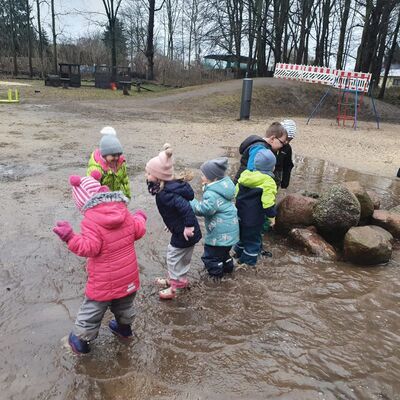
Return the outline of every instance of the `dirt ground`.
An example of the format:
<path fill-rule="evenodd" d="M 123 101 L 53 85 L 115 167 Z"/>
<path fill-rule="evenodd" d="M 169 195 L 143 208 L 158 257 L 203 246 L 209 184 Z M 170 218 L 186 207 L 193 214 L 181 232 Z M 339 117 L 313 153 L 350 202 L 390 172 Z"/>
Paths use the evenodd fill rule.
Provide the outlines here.
<path fill-rule="evenodd" d="M 319 191 L 338 181 L 358 179 L 381 194 L 383 209 L 398 205 L 400 197 L 400 181 L 394 177 L 400 165 L 399 124 L 384 122 L 377 131 L 373 123 L 360 121 L 358 130 L 336 126 L 333 113 L 330 119 L 314 119 L 307 126 L 305 115 L 319 95 L 309 99 L 309 87 L 272 79 L 261 79 L 254 82 L 253 110 L 251 121 L 238 121 L 241 81 L 235 81 L 189 89 L 125 95 L 88 88 L 75 89 L 47 88 L 37 81 L 20 88 L 21 104 L 0 104 L 0 182 L 2 188 L 0 214 L 2 229 L 0 237 L 0 379 L 4 399 L 214 399 L 323 398 L 328 399 L 395 398 L 399 392 L 399 337 L 393 333 L 399 331 L 398 301 L 400 253 L 396 250 L 389 265 L 363 269 L 343 263 L 330 263 L 305 255 L 282 239 L 270 239 L 273 256 L 258 274 L 237 274 L 218 285 L 206 279 L 201 261 L 202 246 L 196 246 L 189 278 L 194 284 L 189 294 L 173 303 L 159 302 L 153 281 L 165 267 L 165 253 L 168 237 L 144 182 L 144 167 L 147 160 L 157 154 L 166 141 L 174 146 L 177 168 L 188 167 L 196 171 L 204 160 L 221 155 L 229 155 L 232 172 L 238 165 L 237 147 L 248 134 L 262 134 L 271 121 L 294 117 L 299 132 L 293 143 L 297 166 L 289 189 Z M 143 288 L 135 301 L 138 313 L 134 328 L 138 339 L 132 347 L 119 343 L 107 330 L 108 314 L 89 357 L 75 358 L 64 345 L 82 298 L 86 278 L 83 260 L 70 253 L 51 231 L 56 220 L 69 220 L 77 230 L 81 218 L 72 201 L 68 178 L 72 174 L 85 174 L 88 157 L 99 142 L 101 127 L 111 124 L 117 131 L 126 155 L 133 194 L 130 209 L 143 208 L 148 214 L 146 237 L 136 244 Z M 378 103 L 382 113 L 400 121 L 398 109 Z M 198 196 L 202 192 L 198 174 L 192 184 Z"/>
<path fill-rule="evenodd" d="M 313 118 L 307 126 L 304 113 L 315 105 L 312 99 L 307 100 L 309 93 L 302 90 L 313 86 L 274 79 L 255 79 L 251 121 L 238 121 L 241 81 L 233 81 L 204 86 L 194 90 L 189 88 L 164 92 L 158 94 L 150 93 L 136 94 L 131 97 L 122 97 L 120 92 L 100 91 L 93 89 L 63 89 L 42 87 L 42 83 L 34 82 L 33 86 L 21 89 L 22 102 L 18 105 L 1 104 L 0 143 L 3 157 L 24 158 L 36 149 L 49 151 L 49 157 L 53 157 L 51 149 L 62 150 L 64 160 L 71 152 L 82 157 L 81 167 L 84 167 L 87 156 L 99 140 L 99 131 L 103 125 L 114 125 L 127 153 L 129 165 L 137 170 L 144 166 L 143 148 L 155 154 L 167 140 L 176 148 L 176 158 L 183 163 L 187 160 L 192 164 L 200 163 L 205 158 L 223 154 L 225 147 L 235 147 L 249 134 L 263 134 L 269 123 L 282 118 L 294 118 L 298 126 L 297 138 L 292 142 L 294 151 L 299 156 L 314 157 L 330 161 L 340 166 L 375 175 L 394 177 L 400 165 L 400 124 L 388 123 L 384 119 L 395 120 L 400 116 L 400 109 L 383 103 L 378 103 L 378 110 L 383 117 L 378 131 L 375 121 L 359 121 L 357 130 L 353 130 L 351 121 L 344 127 L 337 127 L 334 111 L 330 119 Z M 276 96 L 289 90 L 296 92 L 293 103 L 298 104 L 299 111 L 295 112 L 289 104 L 282 104 L 281 99 L 274 102 L 274 114 L 270 113 L 271 99 L 265 99 L 266 90 Z M 106 99 L 98 98 L 105 92 Z M 299 112 L 303 112 L 303 116 L 297 116 Z"/>

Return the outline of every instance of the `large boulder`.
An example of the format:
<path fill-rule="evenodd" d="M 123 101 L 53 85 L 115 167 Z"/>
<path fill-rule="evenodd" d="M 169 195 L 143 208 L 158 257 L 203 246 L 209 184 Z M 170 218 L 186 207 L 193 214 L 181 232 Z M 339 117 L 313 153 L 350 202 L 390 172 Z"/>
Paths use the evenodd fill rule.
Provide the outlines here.
<path fill-rule="evenodd" d="M 379 226 L 390 232 L 395 238 L 400 238 L 400 213 L 384 210 L 375 210 L 371 220 L 371 224 Z"/>
<path fill-rule="evenodd" d="M 381 203 L 379 195 L 375 192 L 371 190 L 367 190 L 367 193 L 372 201 L 373 202 L 374 210 L 380 209 L 380 205 Z"/>
<path fill-rule="evenodd" d="M 292 239 L 299 245 L 306 249 L 309 253 L 317 256 L 327 260 L 337 260 L 337 255 L 335 249 L 329 244 L 317 233 L 310 229 L 298 228 L 293 228 L 289 234 Z"/>
<path fill-rule="evenodd" d="M 387 231 L 379 227 L 363 226 L 361 227 L 354 227 L 349 229 L 345 236 L 343 245 L 344 249 L 344 255 L 345 259 L 356 264 L 373 265 L 388 262 L 390 259 L 392 252 L 392 248 L 391 239 Z"/>
<path fill-rule="evenodd" d="M 392 234 L 388 231 L 381 227 L 376 225 L 369 225 L 369 227 L 382 235 L 384 235 L 388 241 L 392 244 L 394 243 L 394 238 Z"/>
<path fill-rule="evenodd" d="M 390 212 L 400 214 L 400 205 L 398 205 L 394 207 L 389 210 Z"/>
<path fill-rule="evenodd" d="M 277 208 L 277 213 L 275 227 L 276 231 L 283 234 L 287 234 L 292 228 L 308 226 L 313 224 L 313 208 L 316 202 L 315 199 L 297 194 L 289 194 L 282 199 Z"/>
<path fill-rule="evenodd" d="M 357 198 L 360 204 L 361 209 L 360 222 L 364 223 L 368 222 L 374 211 L 374 204 L 366 190 L 364 189 L 358 181 L 350 181 L 342 184 L 353 193 Z"/>
<path fill-rule="evenodd" d="M 358 225 L 360 219 L 361 209 L 359 201 L 351 191 L 342 185 L 335 185 L 330 187 L 330 189 L 323 193 L 316 203 L 313 210 L 313 216 L 314 222 L 320 234 L 330 241 L 336 241 L 341 240 L 346 232 L 352 227 Z"/>

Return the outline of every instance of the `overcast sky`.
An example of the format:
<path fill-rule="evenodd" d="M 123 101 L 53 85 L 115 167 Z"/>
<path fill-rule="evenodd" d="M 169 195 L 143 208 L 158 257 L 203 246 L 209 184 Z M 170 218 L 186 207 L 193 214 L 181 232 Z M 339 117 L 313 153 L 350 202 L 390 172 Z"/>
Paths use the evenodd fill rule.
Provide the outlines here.
<path fill-rule="evenodd" d="M 100 28 L 99 23 L 105 23 L 106 20 L 104 8 L 103 4 L 101 0 L 55 0 L 55 9 L 57 16 L 56 25 L 57 31 L 62 38 L 77 38 L 85 35 L 89 32 L 97 31 Z M 41 18 L 43 22 L 43 25 L 49 34 L 51 33 L 51 16 L 49 7 L 45 4 L 41 4 Z M 33 13 L 36 17 L 36 2 L 33 6 Z M 33 24 L 37 24 L 36 20 Z"/>
<path fill-rule="evenodd" d="M 56 28 L 58 34 L 59 40 L 77 39 L 78 38 L 99 30 L 103 30 L 107 20 L 105 14 L 104 6 L 102 0 L 55 0 L 55 10 L 57 15 Z M 41 15 L 43 27 L 48 33 L 51 39 L 51 16 L 48 4 L 41 4 Z M 347 68 L 354 68 L 354 59 L 349 58 L 347 61 Z M 359 39 L 357 29 L 353 34 L 353 38 L 352 42 L 358 43 Z M 36 17 L 36 3 L 31 0 L 32 4 L 34 17 Z M 313 46 L 311 46 L 310 55 L 313 55 Z M 37 21 L 35 20 L 32 22 L 37 26 Z M 353 48 L 352 52 L 355 56 L 355 51 Z"/>

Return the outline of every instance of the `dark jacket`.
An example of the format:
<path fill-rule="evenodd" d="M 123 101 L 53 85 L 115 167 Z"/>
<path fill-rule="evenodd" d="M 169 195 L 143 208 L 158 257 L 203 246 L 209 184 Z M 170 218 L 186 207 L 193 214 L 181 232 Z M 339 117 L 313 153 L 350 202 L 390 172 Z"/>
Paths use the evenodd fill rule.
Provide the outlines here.
<path fill-rule="evenodd" d="M 291 171 L 294 166 L 292 159 L 292 149 L 290 144 L 285 144 L 279 152 L 277 156 L 277 160 L 274 173 L 276 178 L 277 186 L 282 188 L 286 188 L 289 186 Z"/>
<path fill-rule="evenodd" d="M 189 202 L 189 201 L 194 199 L 194 192 L 190 185 L 186 182 L 178 180 L 165 182 L 164 188 L 156 196 L 156 204 L 166 226 L 172 234 L 171 240 L 170 242 L 172 246 L 179 248 L 187 248 L 195 245 L 202 237 L 200 228 L 196 217 Z M 195 227 L 194 236 L 187 241 L 184 239 L 183 232 L 185 227 Z"/>
<path fill-rule="evenodd" d="M 233 181 L 236 185 L 242 172 L 247 168 L 247 164 L 249 159 L 249 152 L 250 148 L 254 145 L 262 145 L 267 149 L 271 150 L 271 146 L 261 137 L 257 135 L 251 135 L 242 142 L 239 148 L 239 153 L 241 154 L 240 165 L 238 170 Z"/>

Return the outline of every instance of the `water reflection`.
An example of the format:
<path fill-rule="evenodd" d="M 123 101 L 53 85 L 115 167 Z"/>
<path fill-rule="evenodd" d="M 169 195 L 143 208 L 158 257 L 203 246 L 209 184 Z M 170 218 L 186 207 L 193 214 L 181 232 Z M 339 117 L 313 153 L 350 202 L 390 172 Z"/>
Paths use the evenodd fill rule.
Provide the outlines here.
<path fill-rule="evenodd" d="M 381 208 L 390 208 L 400 204 L 400 180 L 396 178 L 389 178 L 373 175 L 363 174 L 356 171 L 343 168 L 329 162 L 322 160 L 296 156 L 295 161 L 295 167 L 292 173 L 293 178 L 291 180 L 290 191 L 306 190 L 316 192 L 321 192 L 325 190 L 333 184 L 349 181 L 358 181 L 367 189 L 375 191 L 381 199 Z"/>

